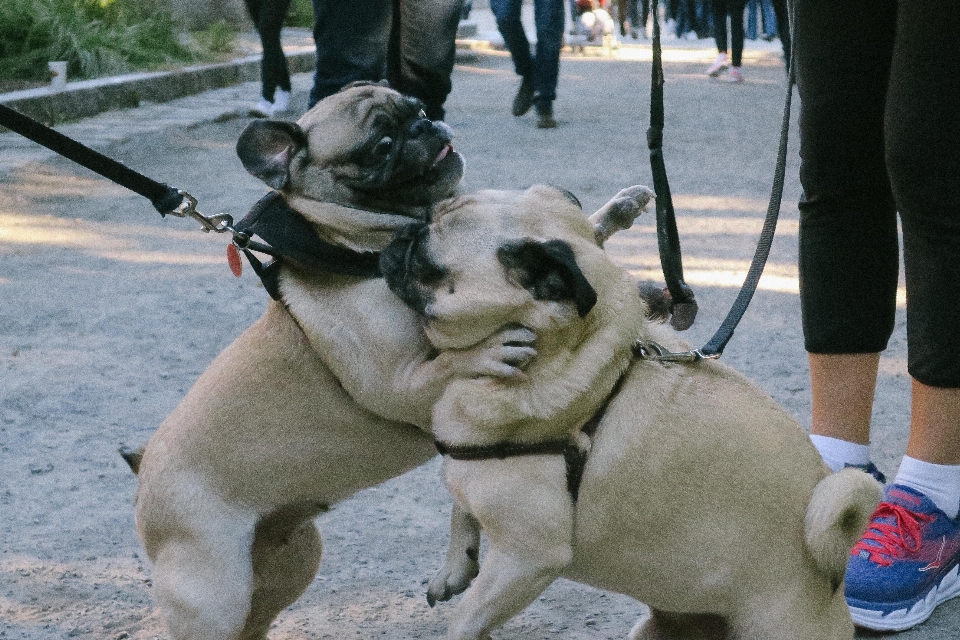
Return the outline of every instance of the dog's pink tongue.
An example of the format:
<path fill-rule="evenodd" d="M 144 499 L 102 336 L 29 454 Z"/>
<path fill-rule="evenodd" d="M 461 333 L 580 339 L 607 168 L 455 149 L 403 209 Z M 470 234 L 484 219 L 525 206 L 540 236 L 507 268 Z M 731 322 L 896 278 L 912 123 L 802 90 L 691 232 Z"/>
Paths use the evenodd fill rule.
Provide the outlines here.
<path fill-rule="evenodd" d="M 445 158 L 453 149 L 452 145 L 448 144 L 443 147 L 433 163 L 433 166 L 437 164 Z"/>

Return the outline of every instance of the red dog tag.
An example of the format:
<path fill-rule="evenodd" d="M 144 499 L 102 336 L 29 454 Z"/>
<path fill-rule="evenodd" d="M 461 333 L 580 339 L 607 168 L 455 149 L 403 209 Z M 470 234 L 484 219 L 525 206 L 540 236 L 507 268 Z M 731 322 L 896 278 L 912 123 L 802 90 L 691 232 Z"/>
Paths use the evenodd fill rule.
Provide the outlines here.
<path fill-rule="evenodd" d="M 234 276 L 239 278 L 242 273 L 242 262 L 240 254 L 237 248 L 234 244 L 229 244 L 227 247 L 227 258 L 230 269 Z"/>

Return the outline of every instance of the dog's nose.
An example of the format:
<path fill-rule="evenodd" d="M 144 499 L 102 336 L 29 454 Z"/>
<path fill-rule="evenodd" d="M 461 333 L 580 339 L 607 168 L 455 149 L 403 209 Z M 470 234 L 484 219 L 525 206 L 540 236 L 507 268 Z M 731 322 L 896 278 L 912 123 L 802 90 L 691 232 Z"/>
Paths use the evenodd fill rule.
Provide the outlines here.
<path fill-rule="evenodd" d="M 433 129 L 433 122 L 425 118 L 414 120 L 409 129 L 411 137 L 416 137 L 429 132 Z"/>

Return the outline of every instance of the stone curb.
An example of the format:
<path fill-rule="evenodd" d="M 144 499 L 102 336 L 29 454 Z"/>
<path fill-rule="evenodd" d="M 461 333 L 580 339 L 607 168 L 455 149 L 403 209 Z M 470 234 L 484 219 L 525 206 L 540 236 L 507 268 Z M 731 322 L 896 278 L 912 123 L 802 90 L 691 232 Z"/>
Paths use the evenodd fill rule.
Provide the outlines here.
<path fill-rule="evenodd" d="M 161 103 L 205 91 L 234 85 L 244 82 L 260 80 L 260 54 L 221 63 L 188 67 L 174 71 L 142 73 L 68 83 L 64 89 L 56 91 L 46 87 L 0 94 L 0 102 L 32 118 L 49 125 L 85 118 L 113 109 L 137 107 L 143 102 Z M 313 71 L 315 64 L 315 51 L 312 47 L 286 52 L 291 74 Z"/>
<path fill-rule="evenodd" d="M 191 66 L 172 71 L 136 73 L 112 77 L 72 82 L 59 91 L 48 86 L 0 94 L 1 103 L 48 126 L 93 116 L 110 110 L 137 107 L 143 102 L 162 103 L 206 91 L 259 80 L 261 55 L 255 54 L 223 63 Z M 491 43 L 477 39 L 477 24 L 473 21 L 462 21 L 458 32 L 457 53 L 458 62 L 475 58 L 478 51 L 489 48 Z M 291 74 L 311 72 L 315 69 L 315 47 L 284 47 Z"/>

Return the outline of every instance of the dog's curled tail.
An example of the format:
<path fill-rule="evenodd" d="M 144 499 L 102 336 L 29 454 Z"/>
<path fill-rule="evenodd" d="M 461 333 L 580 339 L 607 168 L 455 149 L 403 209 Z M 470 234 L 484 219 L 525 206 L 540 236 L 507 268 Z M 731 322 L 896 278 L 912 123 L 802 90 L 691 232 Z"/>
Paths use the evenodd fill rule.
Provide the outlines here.
<path fill-rule="evenodd" d="M 828 476 L 819 482 L 815 488 L 805 516 L 805 538 L 808 549 L 821 573 L 828 577 L 836 591 L 843 579 L 850 551 L 865 530 L 870 516 L 881 498 L 880 484 L 872 477 L 859 469 L 848 468 Z"/>

